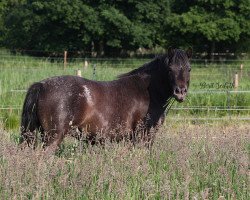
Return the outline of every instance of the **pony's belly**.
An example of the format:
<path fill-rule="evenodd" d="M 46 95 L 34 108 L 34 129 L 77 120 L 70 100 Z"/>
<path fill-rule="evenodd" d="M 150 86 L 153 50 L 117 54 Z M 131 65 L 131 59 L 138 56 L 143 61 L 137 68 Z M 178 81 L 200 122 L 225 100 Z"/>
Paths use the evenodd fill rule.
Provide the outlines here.
<path fill-rule="evenodd" d="M 103 134 L 108 135 L 112 134 L 112 132 L 117 133 L 115 134 L 126 132 L 131 132 L 133 128 L 133 122 L 131 117 L 130 116 L 126 117 L 109 115 L 100 113 L 96 113 L 90 117 L 87 117 L 79 127 L 81 130 L 87 133 Z"/>

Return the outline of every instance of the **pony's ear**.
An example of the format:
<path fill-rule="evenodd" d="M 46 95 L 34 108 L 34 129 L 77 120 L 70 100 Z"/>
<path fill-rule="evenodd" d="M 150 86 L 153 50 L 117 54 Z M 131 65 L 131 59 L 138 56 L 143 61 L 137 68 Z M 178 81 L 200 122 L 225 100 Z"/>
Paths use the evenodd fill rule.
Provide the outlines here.
<path fill-rule="evenodd" d="M 187 57 L 190 58 L 192 57 L 192 53 L 193 51 L 191 47 L 189 47 L 186 51 Z"/>
<path fill-rule="evenodd" d="M 172 58 L 174 54 L 175 49 L 174 48 L 170 46 L 168 49 L 168 58 Z"/>

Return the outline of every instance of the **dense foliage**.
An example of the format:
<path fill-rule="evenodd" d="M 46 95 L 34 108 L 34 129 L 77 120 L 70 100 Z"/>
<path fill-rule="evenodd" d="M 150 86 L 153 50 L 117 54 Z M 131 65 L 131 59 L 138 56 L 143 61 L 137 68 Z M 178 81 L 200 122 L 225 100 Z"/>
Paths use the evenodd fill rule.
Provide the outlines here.
<path fill-rule="evenodd" d="M 118 0 L 21 0 L 2 0 L 0 3 L 0 45 L 12 49 L 19 49 L 49 51 L 61 51 L 63 48 L 71 51 L 84 51 L 88 52 L 95 51 L 98 55 L 119 54 L 129 51 L 134 51 L 141 47 L 147 49 L 164 48 L 170 45 L 184 47 L 192 45 L 197 51 L 204 52 L 223 52 L 227 51 L 232 52 L 245 52 L 250 50 L 250 0 L 238 0 L 191 0 L 187 1 L 183 0 L 130 0 L 126 1 Z"/>

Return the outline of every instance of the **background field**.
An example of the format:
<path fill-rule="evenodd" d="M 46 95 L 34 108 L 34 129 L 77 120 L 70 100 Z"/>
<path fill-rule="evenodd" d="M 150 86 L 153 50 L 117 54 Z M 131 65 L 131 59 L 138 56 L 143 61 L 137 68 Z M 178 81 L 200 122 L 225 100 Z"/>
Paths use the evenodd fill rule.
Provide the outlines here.
<path fill-rule="evenodd" d="M 212 62 L 208 60 L 202 60 L 192 59 L 191 83 L 187 100 L 183 104 L 174 103 L 167 119 L 182 120 L 188 118 L 194 121 L 201 120 L 205 120 L 209 118 L 214 120 L 238 118 L 247 119 L 250 115 L 250 80 L 250 60 L 217 60 Z M 4 124 L 7 129 L 19 128 L 20 115 L 23 102 L 27 88 L 34 82 L 53 76 L 70 74 L 75 76 L 77 68 L 82 71 L 82 76 L 89 79 L 102 80 L 106 81 L 116 79 L 117 75 L 127 72 L 142 65 L 151 59 L 99 59 L 71 58 L 68 62 L 64 70 L 63 58 L 39 58 L 27 56 L 11 54 L 3 49 L 0 53 L 0 111 L 1 109 L 0 119 Z M 233 86 L 234 73 L 238 73 L 239 79 L 239 86 L 236 92 Z M 86 59 L 90 65 L 87 68 L 83 67 Z M 243 64 L 243 70 L 240 70 L 240 64 Z"/>
<path fill-rule="evenodd" d="M 56 155 L 49 155 L 39 148 L 35 151 L 30 149 L 21 150 L 17 147 L 21 109 L 27 88 L 34 82 L 53 76 L 68 74 L 75 75 L 78 68 L 85 78 L 99 80 L 114 80 L 118 74 L 127 72 L 149 61 L 151 59 L 88 59 L 89 67 L 84 67 L 84 59 L 71 59 L 64 70 L 63 59 L 39 58 L 20 55 L 13 55 L 2 50 L 0 60 L 0 115 L 1 119 L 0 128 L 0 198 L 5 199 L 13 198 L 18 199 L 194 199 L 246 199 L 250 198 L 249 189 L 250 128 L 249 124 L 250 112 L 250 93 L 244 93 L 238 91 L 248 91 L 250 87 L 250 60 L 229 60 L 211 62 L 203 60 L 192 60 L 191 84 L 188 99 L 182 104 L 174 103 L 163 126 L 157 134 L 155 143 L 150 151 L 140 144 L 135 147 L 126 142 L 115 144 L 106 143 L 105 148 L 97 146 L 85 148 L 77 141 L 71 138 L 67 138 Z M 237 71 L 239 76 L 239 87 L 237 91 L 233 88 L 233 77 Z M 245 65 L 241 72 L 240 68 L 241 64 Z"/>

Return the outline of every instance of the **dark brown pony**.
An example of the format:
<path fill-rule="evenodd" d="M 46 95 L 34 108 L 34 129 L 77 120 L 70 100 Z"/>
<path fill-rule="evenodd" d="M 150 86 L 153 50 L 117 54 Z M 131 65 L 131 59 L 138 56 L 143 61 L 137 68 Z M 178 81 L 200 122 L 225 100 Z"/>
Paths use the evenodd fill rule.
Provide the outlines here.
<path fill-rule="evenodd" d="M 190 66 L 189 59 L 192 53 L 191 49 L 186 51 L 170 48 L 167 54 L 156 58 L 152 61 L 128 73 L 119 76 L 118 80 L 107 82 L 94 81 L 74 76 L 61 76 L 49 78 L 33 84 L 29 89 L 26 96 L 23 108 L 21 126 L 21 134 L 20 143 L 27 142 L 29 146 L 34 143 L 37 131 L 41 133 L 42 142 L 47 146 L 57 147 L 62 141 L 65 136 L 70 134 L 79 135 L 85 135 L 86 140 L 94 143 L 99 135 L 104 134 L 106 138 L 117 141 L 124 137 L 121 133 L 122 131 L 113 131 L 122 126 L 122 130 L 128 133 L 130 139 L 134 141 L 136 138 L 135 130 L 139 123 L 143 123 L 148 142 L 151 138 L 149 129 L 157 125 L 168 108 L 173 97 L 180 102 L 184 101 L 189 84 L 190 76 Z"/>

